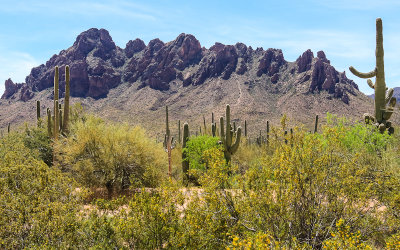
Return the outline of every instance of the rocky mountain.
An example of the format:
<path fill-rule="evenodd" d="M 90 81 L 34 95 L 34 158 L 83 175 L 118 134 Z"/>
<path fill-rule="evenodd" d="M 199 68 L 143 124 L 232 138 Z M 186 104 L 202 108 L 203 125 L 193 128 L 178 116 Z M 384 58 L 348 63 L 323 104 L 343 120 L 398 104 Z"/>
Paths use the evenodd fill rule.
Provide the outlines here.
<path fill-rule="evenodd" d="M 129 41 L 124 48 L 116 46 L 107 30 L 92 28 L 80 34 L 72 46 L 51 57 L 46 63 L 32 69 L 24 83 L 15 83 L 9 78 L 5 83 L 5 91 L 0 100 L 0 105 L 24 110 L 23 103 L 41 99 L 43 104 L 51 103 L 54 72 L 54 66 L 60 66 L 60 88 L 64 90 L 64 65 L 70 65 L 71 75 L 71 96 L 84 104 L 90 110 L 116 120 L 127 120 L 134 115 L 138 116 L 135 121 L 155 123 L 159 118 L 163 106 L 168 104 L 175 119 L 199 119 L 203 115 L 214 110 L 222 113 L 224 104 L 230 103 L 237 107 L 235 112 L 243 114 L 242 119 L 253 119 L 260 123 L 267 118 L 261 118 L 268 114 L 272 120 L 285 112 L 296 120 L 303 121 L 318 113 L 335 112 L 356 116 L 362 109 L 371 107 L 371 101 L 358 90 L 358 86 L 346 76 L 345 72 L 337 72 L 323 52 L 319 51 L 315 57 L 311 50 L 307 50 L 294 62 L 286 61 L 281 50 L 270 48 L 266 50 L 259 48 L 255 49 L 242 43 L 231 45 L 216 43 L 208 49 L 201 46 L 199 41 L 191 34 L 181 34 L 173 41 L 165 43 L 158 39 L 151 40 L 147 45 L 139 39 Z M 27 117 L 27 110 L 19 112 L 14 118 L 0 111 L 0 126 Z"/>

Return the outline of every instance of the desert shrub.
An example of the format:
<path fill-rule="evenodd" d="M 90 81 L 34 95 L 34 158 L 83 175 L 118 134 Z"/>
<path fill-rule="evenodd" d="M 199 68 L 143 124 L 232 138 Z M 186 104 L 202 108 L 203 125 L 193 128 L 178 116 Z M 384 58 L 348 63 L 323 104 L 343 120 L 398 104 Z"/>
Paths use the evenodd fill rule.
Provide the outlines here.
<path fill-rule="evenodd" d="M 72 244 L 76 242 L 77 222 L 76 214 L 81 197 L 85 193 L 83 190 L 77 191 L 77 186 L 75 182 L 61 173 L 58 169 L 49 167 L 41 160 L 28 148 L 24 145 L 25 135 L 14 133 L 0 140 L 0 248 L 9 249 L 32 248 L 43 246 L 59 248 L 67 242 Z"/>
<path fill-rule="evenodd" d="M 354 233 L 350 231 L 350 226 L 346 225 L 344 220 L 343 219 L 339 219 L 336 224 L 336 230 L 330 234 L 333 237 L 323 242 L 323 248 L 326 249 L 372 249 L 372 247 L 365 243 L 361 241 L 361 235 L 360 231 L 354 232 Z"/>
<path fill-rule="evenodd" d="M 24 135 L 23 140 L 25 146 L 32 151 L 37 151 L 38 153 L 38 159 L 40 159 L 44 161 L 48 166 L 52 166 L 53 155 L 52 140 L 48 135 L 47 128 L 41 127 L 33 127 L 29 128 L 27 127 L 24 132 L 23 135 Z"/>
<path fill-rule="evenodd" d="M 390 139 L 367 126 L 334 124 L 325 126 L 321 134 L 311 134 L 298 131 L 294 133 L 293 144 L 280 144 L 272 155 L 266 155 L 261 166 L 254 166 L 245 173 L 245 190 L 243 198 L 236 206 L 242 217 L 255 232 L 269 232 L 277 242 L 290 242 L 294 236 L 301 244 L 306 244 L 312 247 L 321 247 L 323 242 L 331 237 L 330 233 L 337 221 L 341 218 L 348 222 L 352 233 L 360 231 L 362 240 L 369 240 L 379 246 L 383 246 L 385 237 L 398 230 L 396 215 L 388 210 L 395 207 L 394 203 L 400 186 L 400 177 L 393 172 L 394 157 L 386 157 L 390 153 L 389 146 Z M 379 143 L 373 144 L 369 138 L 376 138 Z M 385 204 L 394 202 L 390 209 Z M 353 144 L 353 140 L 358 140 L 359 144 Z"/>
<path fill-rule="evenodd" d="M 164 185 L 162 190 L 149 190 L 143 189 L 132 198 L 128 205 L 127 209 L 120 212 L 116 218 L 115 223 L 115 227 L 121 240 L 127 244 L 130 249 L 150 249 L 173 248 L 178 246 L 171 244 L 173 238 L 178 237 L 177 233 L 179 225 L 179 215 L 178 206 L 183 204 L 183 196 L 176 188 L 172 188 Z"/>
<path fill-rule="evenodd" d="M 207 135 L 203 135 L 195 137 L 190 137 L 189 141 L 187 142 L 185 150 L 187 157 L 189 161 L 189 169 L 195 169 L 204 171 L 207 170 L 209 163 L 206 156 L 205 157 L 204 152 L 211 149 L 215 149 L 222 150 L 222 145 L 218 145 L 219 139 L 218 137 L 214 137 Z"/>
<path fill-rule="evenodd" d="M 121 125 L 107 124 L 99 118 L 93 116 L 89 116 L 85 119 L 71 124 L 70 135 L 63 140 L 59 140 L 56 149 L 58 153 L 57 158 L 61 168 L 72 173 L 75 178 L 81 183 L 89 187 L 100 187 L 107 188 L 109 195 L 114 191 L 118 192 L 126 189 L 131 186 L 147 186 L 152 187 L 157 186 L 163 175 L 166 171 L 166 155 L 160 145 L 158 145 L 146 136 L 144 129 L 137 127 L 130 127 L 125 124 Z"/>

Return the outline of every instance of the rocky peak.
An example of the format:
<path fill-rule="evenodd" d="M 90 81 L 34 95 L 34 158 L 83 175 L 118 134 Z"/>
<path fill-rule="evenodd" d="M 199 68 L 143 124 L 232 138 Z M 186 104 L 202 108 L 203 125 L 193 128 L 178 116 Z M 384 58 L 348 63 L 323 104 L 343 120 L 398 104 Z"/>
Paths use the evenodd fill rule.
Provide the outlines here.
<path fill-rule="evenodd" d="M 103 29 L 92 28 L 80 34 L 77 38 L 73 45 L 76 49 L 78 51 L 82 52 L 86 54 L 96 47 L 104 47 L 110 49 L 114 49 L 117 47 L 116 46 L 112 39 L 107 30 Z"/>
<path fill-rule="evenodd" d="M 139 52 L 146 48 L 146 46 L 144 42 L 140 39 L 138 38 L 134 40 L 130 40 L 126 45 L 126 47 L 124 51 L 126 56 L 129 58 L 131 58 L 134 54 Z"/>
<path fill-rule="evenodd" d="M 311 68 L 312 61 L 314 57 L 313 52 L 309 49 L 303 53 L 296 61 L 296 63 L 298 67 L 298 73 L 301 73 L 310 70 Z"/>
<path fill-rule="evenodd" d="M 1 99 L 6 99 L 10 97 L 18 91 L 18 87 L 9 77 L 9 79 L 5 81 L 5 91 L 2 96 Z"/>
<path fill-rule="evenodd" d="M 260 60 L 259 63 L 257 74 L 258 77 L 262 75 L 263 74 L 267 74 L 268 76 L 272 76 L 277 73 L 279 72 L 279 68 L 286 63 L 281 49 L 274 49 L 270 48 L 266 51 L 263 51 L 261 48 L 260 52 L 264 53 L 264 54 Z M 260 50 L 257 47 L 256 51 Z"/>
<path fill-rule="evenodd" d="M 336 98 L 341 98 L 343 102 L 348 104 L 349 100 L 348 93 L 355 95 L 354 89 L 359 89 L 355 82 L 351 80 L 346 77 L 345 72 L 339 73 L 330 63 L 323 51 L 317 51 L 317 57 L 312 67 L 311 80 L 309 91 L 312 93 L 316 91 L 326 91 L 331 94 Z"/>
<path fill-rule="evenodd" d="M 322 61 L 326 63 L 330 64 L 330 62 L 326 57 L 325 53 L 322 51 L 318 51 L 317 54 L 317 58 L 318 58 Z"/>

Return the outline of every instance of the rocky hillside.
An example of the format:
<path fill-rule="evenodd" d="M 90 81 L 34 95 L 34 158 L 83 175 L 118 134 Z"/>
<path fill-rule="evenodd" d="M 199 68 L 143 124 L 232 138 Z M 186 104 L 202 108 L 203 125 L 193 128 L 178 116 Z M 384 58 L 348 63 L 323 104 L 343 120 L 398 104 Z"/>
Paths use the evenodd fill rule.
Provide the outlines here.
<path fill-rule="evenodd" d="M 70 65 L 71 73 L 71 93 L 73 100 L 81 102 L 91 111 L 116 120 L 155 125 L 162 123 L 162 107 L 167 104 L 171 107 L 172 118 L 184 120 L 200 120 L 203 115 L 208 115 L 213 111 L 222 113 L 225 103 L 233 105 L 233 115 L 241 115 L 240 119 L 249 119 L 260 125 L 267 120 L 277 119 L 284 112 L 297 121 L 306 122 L 316 114 L 330 112 L 356 117 L 371 108 L 371 101 L 358 90 L 358 86 L 343 73 L 336 71 L 322 51 L 317 52 L 316 58 L 311 50 L 307 50 L 294 62 L 286 61 L 280 49 L 253 48 L 244 44 L 226 45 L 217 43 L 208 49 L 201 46 L 199 42 L 193 35 L 181 34 L 173 41 L 165 43 L 157 39 L 151 40 L 147 45 L 139 39 L 129 41 L 124 48 L 116 46 L 107 30 L 94 28 L 81 33 L 71 47 L 50 58 L 46 63 L 32 69 L 24 83 L 15 83 L 9 78 L 5 83 L 5 91 L 1 98 L 0 125 L 4 127 L 8 122 L 17 122 L 27 118 L 33 120 L 35 116 L 31 112 L 35 100 L 42 99 L 43 106 L 51 107 L 54 67 L 60 66 L 60 87 L 64 90 L 64 65 Z M 7 113 L 11 109 L 16 112 Z"/>

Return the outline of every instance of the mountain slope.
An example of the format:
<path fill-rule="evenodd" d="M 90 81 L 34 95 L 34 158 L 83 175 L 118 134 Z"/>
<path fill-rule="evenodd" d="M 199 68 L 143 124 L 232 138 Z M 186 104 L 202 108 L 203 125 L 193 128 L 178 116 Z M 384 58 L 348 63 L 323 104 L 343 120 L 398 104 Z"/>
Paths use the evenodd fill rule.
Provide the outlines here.
<path fill-rule="evenodd" d="M 147 46 L 139 39 L 129 41 L 124 49 L 117 47 L 108 32 L 103 29 L 91 29 L 80 34 L 72 46 L 49 59 L 46 63 L 34 68 L 26 78 L 26 83 L 13 83 L 10 78 L 5 83 L 6 89 L 0 102 L 0 126 L 5 127 L 9 122 L 18 123 L 26 119 L 34 120 L 34 100 L 42 100 L 42 107 L 51 107 L 54 66 L 60 66 L 60 87 L 64 88 L 64 65 L 71 65 L 71 93 L 73 102 L 82 102 L 88 110 L 114 120 L 139 123 L 154 132 L 163 126 L 164 119 L 163 114 L 165 104 L 170 106 L 171 119 L 176 120 L 189 121 L 193 124 L 200 124 L 203 115 L 210 116 L 211 112 L 216 112 L 217 117 L 222 114 L 226 103 L 232 104 L 233 118 L 250 121 L 250 130 L 254 133 L 264 128 L 267 120 L 277 124 L 281 115 L 285 113 L 295 121 L 311 124 L 315 115 L 328 112 L 346 115 L 355 119 L 372 109 L 372 101 L 358 90 L 358 86 L 343 73 L 337 72 L 323 52 L 319 51 L 316 56 L 308 49 L 294 62 L 287 62 L 279 49 L 254 49 L 241 43 L 234 45 L 225 45 L 218 43 L 208 49 L 204 48 L 193 35 L 181 34 L 173 41 L 165 43 L 157 39 L 151 40 Z"/>

